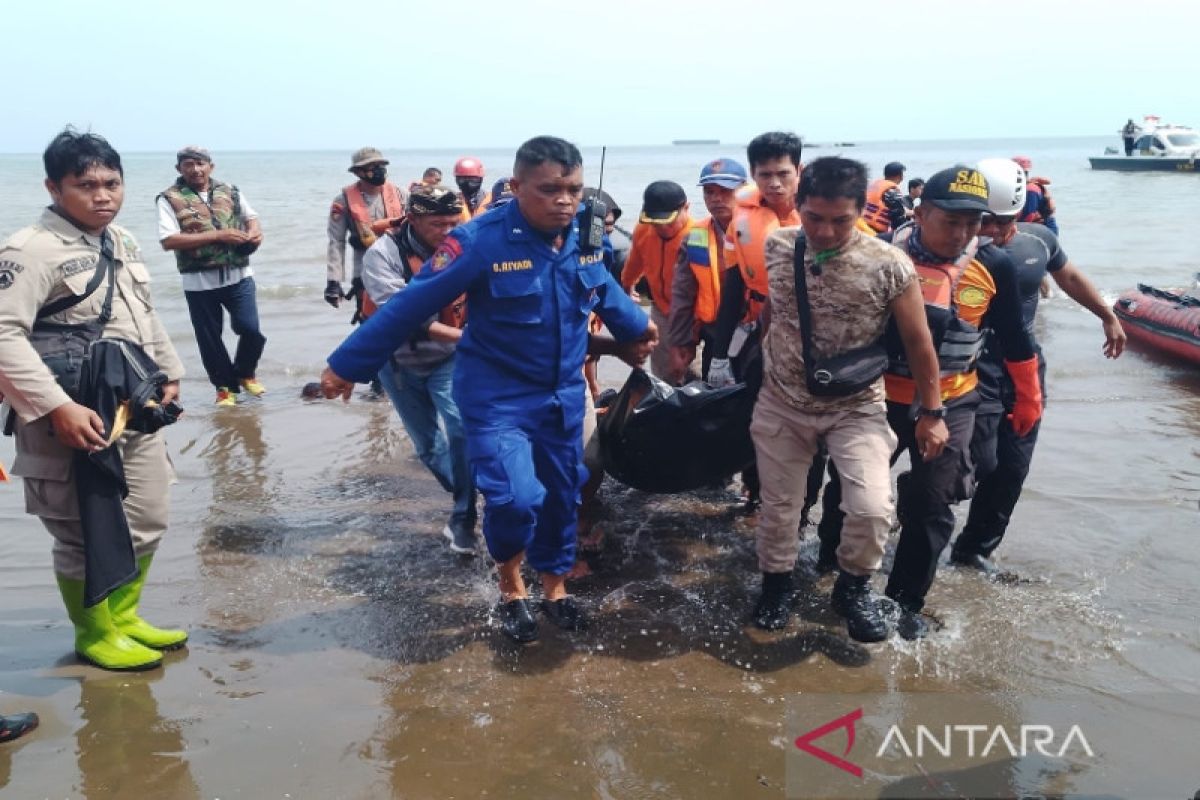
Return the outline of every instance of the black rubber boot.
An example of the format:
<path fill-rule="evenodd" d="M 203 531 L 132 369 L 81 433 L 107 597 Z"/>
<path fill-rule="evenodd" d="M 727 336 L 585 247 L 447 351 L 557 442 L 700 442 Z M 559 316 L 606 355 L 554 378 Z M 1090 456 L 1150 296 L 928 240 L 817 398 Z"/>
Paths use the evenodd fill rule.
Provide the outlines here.
<path fill-rule="evenodd" d="M 900 636 L 907 640 L 917 640 L 925 637 L 932 631 L 931 621 L 919 611 L 901 608 L 896 630 Z"/>
<path fill-rule="evenodd" d="M 951 549 L 950 562 L 955 565 L 977 570 L 990 578 L 996 578 L 1000 576 L 1001 570 L 992 560 L 982 554 Z"/>
<path fill-rule="evenodd" d="M 574 596 L 567 596 L 556 601 L 542 599 L 540 605 L 541 609 L 552 622 L 562 629 L 570 631 L 582 631 L 588 627 L 588 620 Z"/>
<path fill-rule="evenodd" d="M 785 573 L 763 573 L 762 592 L 754 610 L 754 624 L 761 629 L 773 631 L 784 628 L 790 619 L 794 597 L 791 572 Z"/>
<path fill-rule="evenodd" d="M 499 613 L 502 632 L 511 639 L 521 644 L 530 643 L 538 639 L 538 624 L 532 613 L 532 607 L 528 598 L 519 598 L 500 604 Z"/>
<path fill-rule="evenodd" d="M 888 635 L 888 627 L 880 606 L 881 599 L 871 591 L 870 576 L 855 576 L 845 572 L 840 572 L 834 586 L 831 597 L 831 605 L 836 613 L 846 619 L 849 636 L 858 642 L 877 642 L 885 640 Z"/>

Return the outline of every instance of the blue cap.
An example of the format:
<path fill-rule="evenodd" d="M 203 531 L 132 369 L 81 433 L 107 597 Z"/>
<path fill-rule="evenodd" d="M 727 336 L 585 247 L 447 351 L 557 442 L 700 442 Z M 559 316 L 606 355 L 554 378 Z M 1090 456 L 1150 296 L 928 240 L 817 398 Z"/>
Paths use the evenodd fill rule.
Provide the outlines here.
<path fill-rule="evenodd" d="M 738 161 L 728 158 L 718 158 L 705 165 L 701 171 L 698 185 L 702 186 L 710 184 L 714 184 L 729 189 L 737 189 L 747 182 L 748 176 L 745 168 Z"/>
<path fill-rule="evenodd" d="M 491 191 L 491 199 L 488 206 L 489 210 L 503 205 L 514 199 L 510 184 L 511 178 L 506 177 L 498 180 L 494 183 Z"/>

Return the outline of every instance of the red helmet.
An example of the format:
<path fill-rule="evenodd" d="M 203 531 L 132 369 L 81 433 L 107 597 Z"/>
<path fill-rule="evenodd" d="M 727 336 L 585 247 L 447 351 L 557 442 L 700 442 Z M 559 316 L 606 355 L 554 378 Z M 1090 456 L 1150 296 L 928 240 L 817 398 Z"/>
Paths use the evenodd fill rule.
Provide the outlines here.
<path fill-rule="evenodd" d="M 453 173 L 455 177 L 473 177 L 484 178 L 484 168 L 482 163 L 479 159 L 472 157 L 462 157 L 454 165 Z"/>

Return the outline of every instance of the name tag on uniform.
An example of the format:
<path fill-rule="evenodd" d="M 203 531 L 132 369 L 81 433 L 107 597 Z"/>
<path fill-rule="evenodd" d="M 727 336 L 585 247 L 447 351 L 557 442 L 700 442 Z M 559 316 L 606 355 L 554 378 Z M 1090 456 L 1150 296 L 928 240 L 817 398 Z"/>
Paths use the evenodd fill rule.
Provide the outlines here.
<path fill-rule="evenodd" d="M 522 259 L 524 260 L 494 262 L 492 266 L 493 273 L 502 273 L 529 270 L 533 269 L 533 262 L 529 259 Z"/>
<path fill-rule="evenodd" d="M 98 262 L 98 257 L 92 256 L 83 256 L 69 260 L 60 266 L 63 277 L 69 277 L 82 272 L 94 270 Z"/>

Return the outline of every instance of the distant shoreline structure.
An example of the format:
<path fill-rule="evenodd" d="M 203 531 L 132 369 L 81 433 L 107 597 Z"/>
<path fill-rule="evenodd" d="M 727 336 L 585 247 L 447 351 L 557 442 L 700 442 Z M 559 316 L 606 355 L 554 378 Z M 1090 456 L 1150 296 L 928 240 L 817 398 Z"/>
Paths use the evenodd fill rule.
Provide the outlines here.
<path fill-rule="evenodd" d="M 678 139 L 672 140 L 672 144 L 676 146 L 703 145 L 719 145 L 721 142 L 717 139 Z"/>

